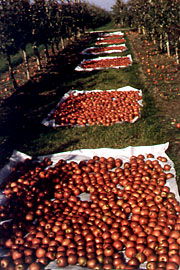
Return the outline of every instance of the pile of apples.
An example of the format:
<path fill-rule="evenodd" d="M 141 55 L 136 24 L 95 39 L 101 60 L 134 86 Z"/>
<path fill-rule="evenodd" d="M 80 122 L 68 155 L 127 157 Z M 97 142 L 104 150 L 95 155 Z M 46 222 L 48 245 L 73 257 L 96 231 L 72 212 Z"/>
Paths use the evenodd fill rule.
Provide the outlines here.
<path fill-rule="evenodd" d="M 50 159 L 46 158 L 42 161 L 35 161 L 28 159 L 17 164 L 8 178 L 1 187 L 7 199 L 5 205 L 0 205 L 0 217 L 2 222 L 0 226 L 1 238 L 1 247 L 7 248 L 7 256 L 0 258 L 1 269 L 12 270 L 22 269 L 37 270 L 44 269 L 52 260 L 62 269 L 69 265 L 76 265 L 93 269 L 139 269 L 143 268 L 157 270 L 177 270 L 180 263 L 180 206 L 174 194 L 166 184 L 174 177 L 171 171 L 171 167 L 167 162 L 166 157 L 159 156 L 155 158 L 153 154 L 149 152 L 146 156 L 142 154 L 130 157 L 128 162 L 120 158 L 94 156 L 89 160 L 77 162 L 60 159 L 53 167 Z M 89 199 L 83 199 L 83 194 L 89 194 Z"/>
<path fill-rule="evenodd" d="M 83 126 L 88 125 L 103 125 L 108 126 L 116 123 L 123 122 L 133 122 L 134 118 L 139 117 L 141 107 L 138 101 L 142 98 L 139 94 L 139 91 L 120 91 L 114 90 L 112 91 L 101 91 L 95 92 L 95 91 L 84 93 L 80 93 L 76 95 L 70 94 L 68 98 L 59 106 L 56 109 L 52 117 L 57 125 L 65 126 L 72 125 L 79 125 Z"/>
<path fill-rule="evenodd" d="M 122 67 L 127 67 L 132 64 L 132 63 L 131 59 L 127 56 L 122 56 L 124 57 L 118 57 L 108 58 L 100 59 L 84 60 L 80 65 L 82 69 L 86 70 L 91 69 L 97 69 L 108 68 L 119 67 L 124 66 Z"/>

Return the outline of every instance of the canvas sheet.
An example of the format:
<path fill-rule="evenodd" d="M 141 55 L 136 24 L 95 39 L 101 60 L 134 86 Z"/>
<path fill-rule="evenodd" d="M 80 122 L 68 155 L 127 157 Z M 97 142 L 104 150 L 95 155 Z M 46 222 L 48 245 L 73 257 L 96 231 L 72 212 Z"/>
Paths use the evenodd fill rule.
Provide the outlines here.
<path fill-rule="evenodd" d="M 99 33 L 101 35 L 114 35 L 115 34 L 120 35 L 124 35 L 124 33 L 120 31 L 111 32 L 99 31 L 91 31 L 89 32 L 93 34 L 94 33 Z"/>
<path fill-rule="evenodd" d="M 107 48 L 111 48 L 110 50 L 106 50 L 99 52 L 95 52 L 95 50 L 99 48 L 100 47 L 91 47 L 87 48 L 84 50 L 82 52 L 83 55 L 95 55 L 104 54 L 119 53 L 123 52 L 127 50 L 127 48 L 125 44 L 122 44 L 118 45 L 110 45 L 106 47 L 102 47 L 105 49 Z M 120 48 L 117 48 L 121 46 L 125 48 L 121 49 L 118 49 Z M 94 50 L 94 53 L 93 51 Z"/>
<path fill-rule="evenodd" d="M 146 155 L 150 153 L 154 154 L 155 158 L 162 156 L 167 158 L 167 163 L 172 167 L 170 172 L 174 174 L 174 178 L 168 179 L 166 185 L 170 188 L 173 193 L 175 193 L 176 198 L 180 203 L 180 199 L 176 182 L 176 174 L 173 161 L 167 156 L 166 151 L 168 149 L 169 143 L 168 143 L 163 144 L 148 146 L 140 146 L 134 147 L 130 146 L 122 149 L 102 148 L 98 149 L 82 149 L 78 150 L 59 153 L 36 157 L 40 160 L 42 160 L 46 157 L 50 157 L 53 163 L 52 166 L 56 164 L 60 159 L 64 159 L 68 162 L 73 161 L 79 162 L 82 160 L 88 160 L 92 158 L 96 155 L 100 157 L 104 157 L 109 158 L 107 157 L 121 158 L 124 162 L 128 162 L 130 157 L 133 155 L 136 156 L 140 154 Z M 27 158 L 31 157 L 27 155 L 18 151 L 14 150 L 8 164 L 0 171 L 0 182 L 2 183 L 5 178 L 10 174 L 12 169 L 19 161 L 23 161 Z M 59 269 L 56 262 L 50 262 L 44 269 L 50 270 L 54 270 Z M 80 270 L 85 269 L 83 270 L 89 269 L 84 267 L 76 266 L 68 266 L 63 269 L 70 270 Z M 88 199 L 88 194 L 83 192 L 80 199 L 84 200 Z M 5 251 L 1 247 L 0 252 L 0 256 L 5 256 Z M 0 204 L 2 204 L 4 199 L 2 199 L 3 195 L 1 195 Z M 145 264 L 140 268 L 144 270 Z"/>
<path fill-rule="evenodd" d="M 101 92 L 104 90 L 90 90 L 92 91 L 85 90 L 81 91 L 77 90 L 69 90 L 60 100 L 56 107 L 51 111 L 45 119 L 43 119 L 42 124 L 48 127 L 59 127 L 61 126 L 55 123 L 55 119 L 52 119 L 52 117 L 56 109 L 57 108 L 72 94 L 76 96 L 77 95 L 80 93 L 84 93 L 85 94 L 89 92 Z M 124 87 L 116 89 L 118 91 L 137 91 L 139 92 L 139 96 L 142 97 L 142 92 L 142 91 L 137 89 L 130 86 L 125 86 L 127 87 Z M 142 102 L 142 98 L 137 102 L 141 105 L 139 106 L 143 106 Z M 135 123 L 138 119 L 138 117 L 135 117 L 133 123 Z M 105 90 L 108 91 L 115 91 L 115 89 L 111 89 L 109 90 Z M 79 127 L 81 126 L 77 125 L 75 126 L 79 126 Z M 121 123 L 120 121 L 119 123 Z"/>
<path fill-rule="evenodd" d="M 82 160 L 86 161 L 92 158 L 96 155 L 98 156 L 107 158 L 111 156 L 114 158 L 121 158 L 124 162 L 128 162 L 130 157 L 133 155 L 136 156 L 140 154 L 146 155 L 150 153 L 154 154 L 155 158 L 162 156 L 167 158 L 167 163 L 172 167 L 170 172 L 174 174 L 174 177 L 168 180 L 166 185 L 170 187 L 171 191 L 175 193 L 176 198 L 180 203 L 180 196 L 179 196 L 177 184 L 175 180 L 176 174 L 173 161 L 169 158 L 166 152 L 169 146 L 169 142 L 163 144 L 148 146 L 129 146 L 125 148 L 119 149 L 108 148 L 90 149 L 83 149 L 58 153 L 47 155 L 38 156 L 37 159 L 41 161 L 46 157 L 49 157 L 53 162 L 52 166 L 56 164 L 59 159 L 64 159 L 68 162 L 73 161 L 79 162 Z M 9 160 L 8 164 L 3 167 L 0 171 L 0 185 L 4 181 L 7 176 L 11 173 L 13 167 L 19 162 L 23 162 L 27 158 L 31 158 L 30 156 L 24 153 L 14 150 Z M 4 197 L 1 191 L 0 204 L 3 204 Z M 163 162 L 159 161 L 160 164 L 163 165 Z"/>
<path fill-rule="evenodd" d="M 110 45 L 111 44 L 112 45 L 117 44 L 121 44 L 126 42 L 126 41 L 123 37 L 121 38 L 117 38 L 108 40 L 103 38 L 99 40 L 97 38 L 97 42 L 94 44 L 99 46 L 102 45 Z"/>
<path fill-rule="evenodd" d="M 116 32 L 105 33 L 104 36 L 108 36 L 117 35 L 124 35 L 124 33 L 120 31 L 116 31 Z"/>
<path fill-rule="evenodd" d="M 102 36 L 96 39 L 101 40 L 101 38 L 106 37 L 110 37 L 110 38 L 114 35 L 120 36 L 124 36 L 124 33 L 120 31 L 115 31 L 117 32 L 111 32 L 107 33 L 106 31 L 106 33 L 102 33 L 101 35 Z"/>
<path fill-rule="evenodd" d="M 93 59 L 85 59 L 74 69 L 77 71 L 87 71 L 100 70 L 113 68 L 117 69 L 122 68 L 126 68 L 127 66 L 121 65 L 117 66 L 105 67 L 87 68 L 83 68 L 82 65 L 86 63 L 88 61 L 96 61 L 110 59 L 119 59 L 123 58 L 128 57 L 131 63 L 128 66 L 131 66 L 133 61 L 132 58 L 132 57 L 130 54 L 126 56 L 116 57 L 109 57 L 111 56 L 105 57 L 100 57 Z"/>

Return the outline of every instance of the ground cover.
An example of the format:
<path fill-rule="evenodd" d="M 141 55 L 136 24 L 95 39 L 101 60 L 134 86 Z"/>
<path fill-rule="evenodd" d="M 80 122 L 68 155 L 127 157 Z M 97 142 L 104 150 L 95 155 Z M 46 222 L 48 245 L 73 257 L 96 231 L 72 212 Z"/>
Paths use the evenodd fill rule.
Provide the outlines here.
<path fill-rule="evenodd" d="M 177 66 L 175 55 L 168 57 L 166 53 L 160 55 L 156 45 L 149 42 L 141 35 L 136 32 L 129 32 L 128 36 L 132 46 L 134 53 L 134 59 L 139 63 L 140 73 L 140 77 L 143 82 L 146 89 L 147 89 L 148 95 L 150 95 L 154 101 L 156 107 L 158 120 L 153 119 L 153 114 L 151 121 L 158 121 L 161 125 L 161 130 L 163 134 L 162 141 L 165 136 L 170 143 L 168 153 L 173 160 L 174 160 L 177 172 L 177 180 L 179 183 L 180 165 L 180 133 L 177 127 L 180 120 L 178 112 L 180 108 L 180 72 L 178 64 Z"/>

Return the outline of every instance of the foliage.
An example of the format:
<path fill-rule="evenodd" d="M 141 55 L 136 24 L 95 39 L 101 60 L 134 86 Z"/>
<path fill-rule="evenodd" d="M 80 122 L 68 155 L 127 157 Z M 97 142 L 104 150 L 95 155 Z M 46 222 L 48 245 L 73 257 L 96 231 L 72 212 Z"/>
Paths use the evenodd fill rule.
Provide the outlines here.
<path fill-rule="evenodd" d="M 172 1 L 173 0 L 131 0 L 124 4 L 121 0 L 116 0 L 116 3 L 113 8 L 113 15 L 116 23 L 120 23 L 126 16 L 126 23 L 130 25 L 130 26 L 134 26 L 138 28 L 149 40 L 153 40 L 156 44 L 158 41 L 159 47 L 163 52 L 166 48 L 166 41 L 170 42 L 171 50 L 177 46 L 177 42 L 179 38 L 180 30 L 179 24 L 180 20 L 180 1 L 176 0 Z"/>
<path fill-rule="evenodd" d="M 127 5 L 122 2 L 124 1 L 120 0 L 116 0 L 116 2 L 114 6 L 112 8 L 113 14 L 112 18 L 115 24 L 116 24 L 122 27 L 123 25 L 124 27 L 127 23 Z"/>
<path fill-rule="evenodd" d="M 15 18 L 12 5 L 10 5 L 9 1 L 5 1 L 1 0 L 0 5 L 0 52 L 2 53 L 9 54 L 13 54 L 17 52 L 18 50 L 18 48 L 14 45 L 16 45 L 14 41 L 14 36 L 15 22 Z"/>
<path fill-rule="evenodd" d="M 110 16 L 108 12 L 93 5 L 78 1 L 39 0 L 0 0 L 0 53 L 8 55 L 8 57 L 17 53 L 21 48 L 24 52 L 27 44 L 31 43 L 36 46 L 39 45 L 44 44 L 48 58 L 47 46 L 49 45 L 53 46 L 55 44 L 57 48 L 61 38 L 68 38 L 79 35 L 77 34 L 83 32 L 88 28 L 93 28 L 101 26 L 108 22 L 110 20 Z"/>
<path fill-rule="evenodd" d="M 87 4 L 88 14 L 87 12 L 86 23 L 86 27 L 94 29 L 103 25 L 109 22 L 110 20 L 110 13 L 106 11 L 103 9 L 99 8 L 94 5 Z"/>

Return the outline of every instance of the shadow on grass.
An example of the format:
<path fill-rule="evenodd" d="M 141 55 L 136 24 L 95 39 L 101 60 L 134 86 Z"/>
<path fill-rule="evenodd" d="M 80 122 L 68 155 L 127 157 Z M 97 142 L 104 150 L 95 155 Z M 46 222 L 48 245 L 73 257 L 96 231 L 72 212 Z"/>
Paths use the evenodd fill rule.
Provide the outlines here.
<path fill-rule="evenodd" d="M 0 164 L 1 168 L 7 161 L 14 149 L 23 149 L 23 145 L 31 144 L 32 141 L 39 137 L 40 134 L 50 134 L 55 131 L 52 129 L 48 129 L 41 124 L 42 119 L 47 116 L 51 109 L 55 107 L 57 103 L 60 99 L 70 88 L 71 83 L 73 79 L 76 79 L 76 85 L 73 87 L 83 88 L 82 79 L 87 77 L 90 75 L 85 72 L 77 72 L 73 69 L 80 63 L 82 57 L 80 53 L 88 40 L 84 41 L 77 41 L 74 45 L 70 45 L 70 47 L 65 49 L 58 57 L 51 62 L 46 72 L 41 74 L 21 87 L 9 97 L 0 103 L 0 152 L 1 150 Z M 61 145 L 61 141 L 59 137 L 59 146 L 57 146 L 58 151 L 63 151 L 67 146 Z M 68 143 L 72 144 L 76 143 L 76 140 Z"/>

